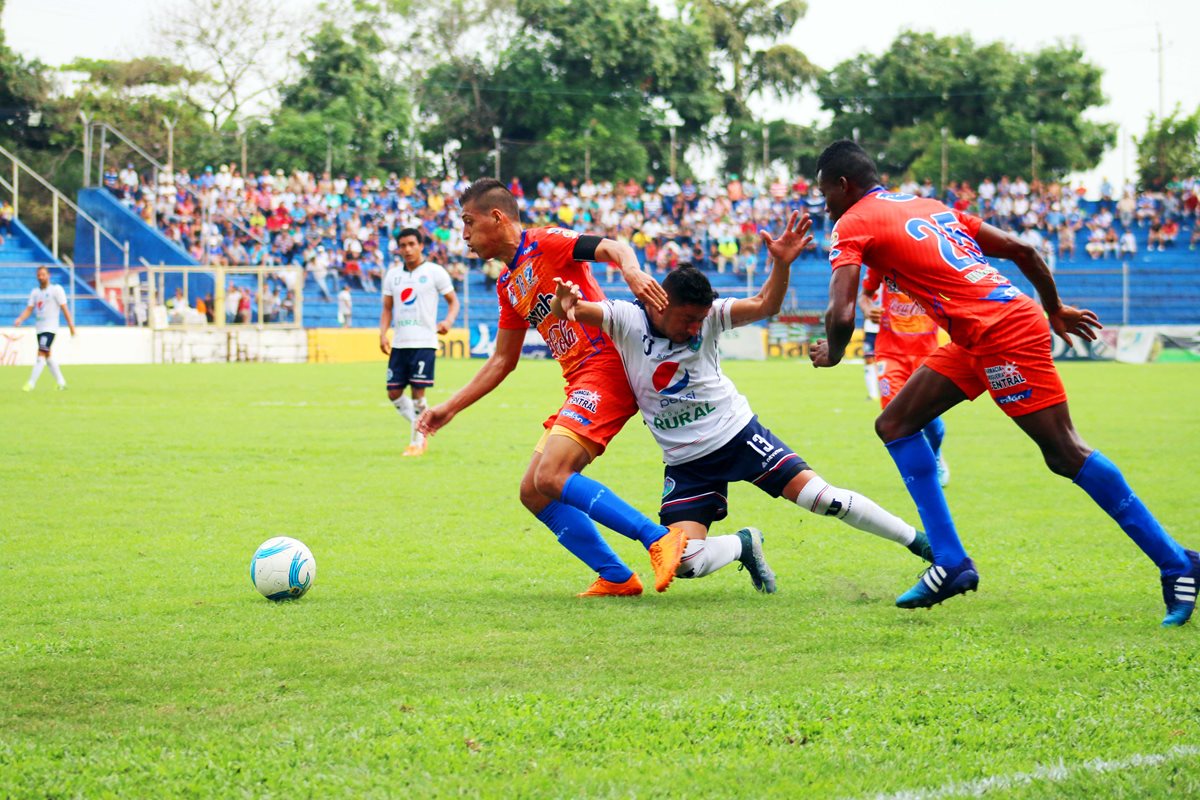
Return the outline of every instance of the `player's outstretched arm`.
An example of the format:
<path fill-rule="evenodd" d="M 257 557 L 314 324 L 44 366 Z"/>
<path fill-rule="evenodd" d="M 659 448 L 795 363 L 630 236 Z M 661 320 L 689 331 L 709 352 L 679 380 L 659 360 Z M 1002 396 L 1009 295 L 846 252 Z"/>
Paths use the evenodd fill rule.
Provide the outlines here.
<path fill-rule="evenodd" d="M 468 407 L 498 386 L 516 367 L 524 344 L 525 333 L 524 329 L 509 329 L 501 328 L 497 334 L 494 351 L 484 365 L 468 383 L 446 401 L 425 411 L 417 421 L 417 429 L 423 434 L 432 435 L 451 421 L 458 412 Z"/>
<path fill-rule="evenodd" d="M 665 290 L 650 276 L 641 270 L 632 247 L 626 244 L 605 238 L 596 247 L 595 260 L 615 263 L 621 271 L 623 278 L 637 299 L 647 306 L 662 312 L 666 307 L 668 299 Z"/>
<path fill-rule="evenodd" d="M 555 298 L 551 302 L 551 311 L 558 319 L 567 319 L 596 327 L 600 327 L 603 322 L 603 308 L 598 304 L 584 300 L 580 287 L 573 282 L 555 278 L 556 288 Z"/>
<path fill-rule="evenodd" d="M 854 331 L 856 301 L 860 283 L 861 265 L 855 266 L 845 265 L 834 270 L 830 285 L 830 300 L 825 316 L 826 338 L 818 341 L 810 350 L 809 355 L 814 367 L 832 367 L 840 362 Z"/>
<path fill-rule="evenodd" d="M 1052 274 L 1037 249 L 1019 237 L 983 222 L 976 240 L 985 255 L 1011 260 L 1035 287 L 1054 332 L 1069 343 L 1073 343 L 1071 333 L 1088 340 L 1096 340 L 1096 331 L 1102 327 L 1096 314 L 1090 310 L 1064 305 L 1059 296 Z"/>
<path fill-rule="evenodd" d="M 777 238 L 773 238 L 765 231 L 760 231 L 760 237 L 771 258 L 772 268 L 768 278 L 756 296 L 734 301 L 730 310 L 732 323 L 736 327 L 771 317 L 780 312 L 790 277 L 790 265 L 811 241 L 811 220 L 806 213 L 794 211 L 790 214 L 784 232 Z"/>
<path fill-rule="evenodd" d="M 33 311 L 33 305 L 28 305 L 17 317 L 14 322 L 14 327 L 18 327 L 22 325 L 25 320 L 28 319 Z"/>

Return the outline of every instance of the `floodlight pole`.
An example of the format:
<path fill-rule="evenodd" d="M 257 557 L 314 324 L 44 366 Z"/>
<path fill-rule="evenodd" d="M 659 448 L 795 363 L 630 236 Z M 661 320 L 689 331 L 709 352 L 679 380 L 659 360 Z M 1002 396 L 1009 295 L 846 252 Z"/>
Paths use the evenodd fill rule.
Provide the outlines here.
<path fill-rule="evenodd" d="M 86 112 L 80 110 L 78 114 L 83 124 L 83 162 L 84 166 L 83 181 L 83 188 L 90 186 L 91 143 L 91 138 L 90 119 Z"/>
<path fill-rule="evenodd" d="M 495 179 L 500 181 L 501 169 L 501 144 L 500 139 L 502 131 L 499 126 L 493 126 L 492 130 L 495 144 Z"/>
<path fill-rule="evenodd" d="M 162 121 L 168 132 L 168 156 L 167 169 L 170 174 L 172 184 L 174 184 L 175 178 L 173 159 L 174 143 L 173 134 L 177 119 L 169 119 L 163 115 Z"/>
<path fill-rule="evenodd" d="M 676 177 L 676 158 L 677 136 L 677 126 L 671 125 L 670 129 L 670 174 L 673 181 Z"/>
<path fill-rule="evenodd" d="M 325 173 L 331 173 L 332 165 L 332 134 L 334 126 L 330 123 L 324 123 L 324 128 L 327 138 L 327 149 L 325 163 Z"/>

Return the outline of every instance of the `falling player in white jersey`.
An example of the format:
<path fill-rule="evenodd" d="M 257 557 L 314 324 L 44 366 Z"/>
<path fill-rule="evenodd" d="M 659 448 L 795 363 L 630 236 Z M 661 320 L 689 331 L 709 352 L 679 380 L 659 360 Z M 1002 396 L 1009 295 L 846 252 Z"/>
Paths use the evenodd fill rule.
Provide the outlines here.
<path fill-rule="evenodd" d="M 684 528 L 689 541 L 676 575 L 690 579 L 705 576 L 737 560 L 745 566 L 757 590 L 775 592 L 775 576 L 763 557 L 761 531 L 747 527 L 732 535 L 707 537 L 712 522 L 726 518 L 728 483 L 747 480 L 774 497 L 782 496 L 813 513 L 835 517 L 856 528 L 896 542 L 929 561 L 932 557 L 924 534 L 859 493 L 829 485 L 780 439 L 759 423 L 748 402 L 721 369 L 718 341 L 721 332 L 767 318 L 779 312 L 788 283 L 790 266 L 810 238 L 808 217 L 794 211 L 783 234 L 776 239 L 760 234 L 773 262 L 771 273 L 757 297 L 719 300 L 705 274 L 689 266 L 672 271 L 662 283 L 670 301 L 661 313 L 627 301 L 585 302 L 574 283 L 560 281 L 552 309 L 557 316 L 604 328 L 616 346 L 645 422 L 662 449 L 665 465 L 660 523 Z"/>
<path fill-rule="evenodd" d="M 48 366 L 57 383 L 59 391 L 68 388 L 59 366 L 51 354 L 51 348 L 59 328 L 60 311 L 65 318 L 72 337 L 76 334 L 74 322 L 67 304 L 66 294 L 61 286 L 50 284 L 49 268 L 40 265 L 37 270 L 38 287 L 31 291 L 27 306 L 15 320 L 14 325 L 19 327 L 31 314 L 35 316 L 38 353 L 30 378 L 22 390 L 28 392 L 33 390 L 44 368 Z"/>
<path fill-rule="evenodd" d="M 434 366 L 438 345 L 437 334 L 449 332 L 459 312 L 459 302 L 448 273 L 441 266 L 424 260 L 422 233 L 415 228 L 405 228 L 396 237 L 402 264 L 389 268 L 382 283 L 383 305 L 379 326 L 380 348 L 389 358 L 386 387 L 389 399 L 410 425 L 411 437 L 403 456 L 421 456 L 426 446 L 425 436 L 412 424 L 426 409 L 425 391 L 434 383 Z M 440 321 L 436 321 L 439 295 L 448 305 L 446 316 Z M 395 328 L 390 344 L 387 337 L 389 326 Z M 410 387 L 411 399 L 403 395 L 405 387 Z"/>

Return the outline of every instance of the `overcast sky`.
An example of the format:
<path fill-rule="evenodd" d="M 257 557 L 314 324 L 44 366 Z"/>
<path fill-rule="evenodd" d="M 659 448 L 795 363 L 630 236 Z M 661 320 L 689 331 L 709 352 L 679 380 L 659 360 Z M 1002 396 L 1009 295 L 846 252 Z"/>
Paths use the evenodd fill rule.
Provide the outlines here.
<path fill-rule="evenodd" d="M 1153 0 L 1146 2 L 1027 0 L 958 0 L 810 0 L 808 13 L 795 30 L 790 41 L 818 65 L 828 68 L 862 51 L 881 52 L 907 27 L 941 34 L 968 33 L 979 43 L 1002 40 L 1021 50 L 1033 50 L 1065 39 L 1078 38 L 1089 60 L 1104 69 L 1103 86 L 1109 105 L 1091 112 L 1091 118 L 1121 124 L 1124 138 L 1144 132 L 1147 115 L 1159 111 L 1159 57 L 1156 51 L 1156 25 L 1161 29 L 1163 45 L 1163 99 L 1168 114 L 1178 103 L 1187 114 L 1200 107 L 1200 0 Z M 167 0 L 8 0 L 2 21 L 9 46 L 28 57 L 34 57 L 58 66 L 77 57 L 127 58 L 148 53 L 152 16 Z M 1117 183 L 1134 172 L 1134 146 L 1118 144 L 1094 172 L 1079 177 L 1094 191 L 1104 174 Z M 766 111 L 768 119 L 786 115 L 804 125 L 820 118 L 818 103 L 810 97 L 790 108 Z M 315 6 L 317 0 L 294 0 L 292 7 Z M 657 0 L 661 7 L 670 0 Z"/>

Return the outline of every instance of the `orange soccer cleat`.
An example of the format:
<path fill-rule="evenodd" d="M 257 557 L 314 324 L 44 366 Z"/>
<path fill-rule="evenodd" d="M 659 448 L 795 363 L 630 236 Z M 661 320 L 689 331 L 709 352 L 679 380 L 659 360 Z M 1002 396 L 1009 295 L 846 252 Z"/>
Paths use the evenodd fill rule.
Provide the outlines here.
<path fill-rule="evenodd" d="M 668 533 L 651 545 L 649 549 L 650 558 L 655 574 L 655 589 L 659 592 L 666 591 L 675 576 L 675 572 L 681 560 L 686 544 L 687 538 L 682 528 L 668 526 Z"/>
<path fill-rule="evenodd" d="M 409 445 L 402 454 L 402 456 L 420 456 L 424 454 L 426 450 L 426 444 L 414 444 Z"/>
<path fill-rule="evenodd" d="M 632 596 L 640 595 L 643 591 L 643 585 L 635 572 L 628 580 L 622 583 L 615 583 L 600 577 L 584 592 L 577 594 L 578 597 Z"/>

